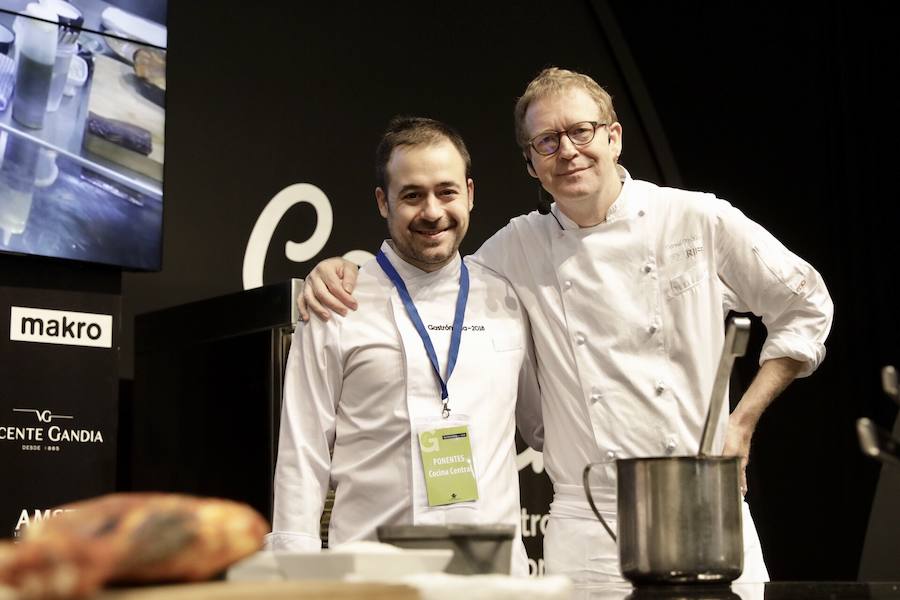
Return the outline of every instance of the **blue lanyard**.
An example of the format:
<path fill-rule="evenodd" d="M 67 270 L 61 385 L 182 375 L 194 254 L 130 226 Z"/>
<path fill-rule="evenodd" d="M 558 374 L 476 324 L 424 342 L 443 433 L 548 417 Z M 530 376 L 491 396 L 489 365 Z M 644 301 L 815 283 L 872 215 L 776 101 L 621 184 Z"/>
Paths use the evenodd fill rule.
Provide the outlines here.
<path fill-rule="evenodd" d="M 442 413 L 443 418 L 448 418 L 450 414 L 447 384 L 454 369 L 458 357 L 461 338 L 462 328 L 469 289 L 469 274 L 465 263 L 461 261 L 460 284 L 451 335 L 447 369 L 446 380 L 441 376 L 438 362 L 434 346 L 413 302 L 404 282 L 383 251 L 379 251 L 376 259 L 385 273 L 395 286 L 410 318 L 423 343 L 434 372 L 440 383 L 443 406 Z"/>

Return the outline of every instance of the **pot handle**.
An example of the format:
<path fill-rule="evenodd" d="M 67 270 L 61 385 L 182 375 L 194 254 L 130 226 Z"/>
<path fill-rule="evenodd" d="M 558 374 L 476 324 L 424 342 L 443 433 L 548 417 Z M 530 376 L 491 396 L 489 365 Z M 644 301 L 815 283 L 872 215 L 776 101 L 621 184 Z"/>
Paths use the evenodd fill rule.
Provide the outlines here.
<path fill-rule="evenodd" d="M 614 542 L 617 542 L 617 537 L 597 509 L 590 490 L 589 479 L 590 472 L 595 463 L 588 463 L 583 471 L 583 485 L 588 502 L 592 510 Z"/>

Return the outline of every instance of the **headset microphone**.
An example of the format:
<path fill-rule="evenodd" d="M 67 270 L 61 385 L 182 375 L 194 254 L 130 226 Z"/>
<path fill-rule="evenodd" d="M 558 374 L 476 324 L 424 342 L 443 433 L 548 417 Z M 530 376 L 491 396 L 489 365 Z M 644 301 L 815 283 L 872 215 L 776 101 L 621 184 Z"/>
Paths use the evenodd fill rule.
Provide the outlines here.
<path fill-rule="evenodd" d="M 537 209 L 540 214 L 545 215 L 550 214 L 551 210 L 551 203 L 540 184 L 538 184 L 538 196 Z"/>
<path fill-rule="evenodd" d="M 538 183 L 538 196 L 537 209 L 540 214 L 545 215 L 550 214 L 551 210 L 551 201 L 547 198 L 542 186 Z M 530 158 L 526 156 L 524 160 L 530 169 L 534 170 L 532 162 Z"/>

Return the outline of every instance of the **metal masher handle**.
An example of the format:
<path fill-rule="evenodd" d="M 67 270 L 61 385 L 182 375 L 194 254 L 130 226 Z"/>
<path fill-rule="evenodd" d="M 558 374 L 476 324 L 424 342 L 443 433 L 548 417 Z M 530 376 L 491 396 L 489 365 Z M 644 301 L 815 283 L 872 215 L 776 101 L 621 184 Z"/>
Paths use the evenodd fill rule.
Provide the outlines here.
<path fill-rule="evenodd" d="M 746 351 L 750 330 L 750 320 L 745 317 L 737 317 L 731 319 L 728 325 L 723 348 L 711 393 L 709 410 L 703 430 L 698 455 L 705 456 L 711 453 L 714 439 L 716 426 L 725 398 L 725 394 L 735 358 L 743 355 Z"/>

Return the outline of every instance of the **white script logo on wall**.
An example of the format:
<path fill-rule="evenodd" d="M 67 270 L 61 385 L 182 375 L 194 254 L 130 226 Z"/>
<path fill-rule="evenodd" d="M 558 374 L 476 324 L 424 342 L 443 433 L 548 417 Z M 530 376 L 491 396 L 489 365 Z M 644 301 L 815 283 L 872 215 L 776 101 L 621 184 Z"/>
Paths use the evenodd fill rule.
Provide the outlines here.
<path fill-rule="evenodd" d="M 112 348 L 112 315 L 11 306 L 10 311 L 10 341 L 16 341 L 105 348 Z"/>
<path fill-rule="evenodd" d="M 308 261 L 317 255 L 325 245 L 330 237 L 333 225 L 333 211 L 330 201 L 321 189 L 311 184 L 300 183 L 290 185 L 279 192 L 267 203 L 253 227 L 245 252 L 242 271 L 243 289 L 251 289 L 262 286 L 265 261 L 274 232 L 288 210 L 297 204 L 305 202 L 313 206 L 316 212 L 317 221 L 316 228 L 308 239 L 302 242 L 287 241 L 285 245 L 285 255 L 290 261 L 300 263 Z M 356 264 L 362 264 L 374 256 L 365 250 L 352 250 L 343 256 Z"/>
<path fill-rule="evenodd" d="M 77 427 L 74 415 L 59 414 L 47 409 L 24 408 L 13 408 L 12 412 L 17 414 L 16 425 L 0 423 L 0 443 L 11 443 L 20 445 L 23 452 L 60 452 L 69 444 L 103 444 L 104 440 L 102 431 Z M 30 416 L 22 424 L 24 414 Z"/>
<path fill-rule="evenodd" d="M 544 470 L 543 454 L 529 447 L 522 452 L 517 454 L 516 461 L 517 470 L 520 471 L 530 466 L 533 472 L 537 474 L 542 473 Z"/>

